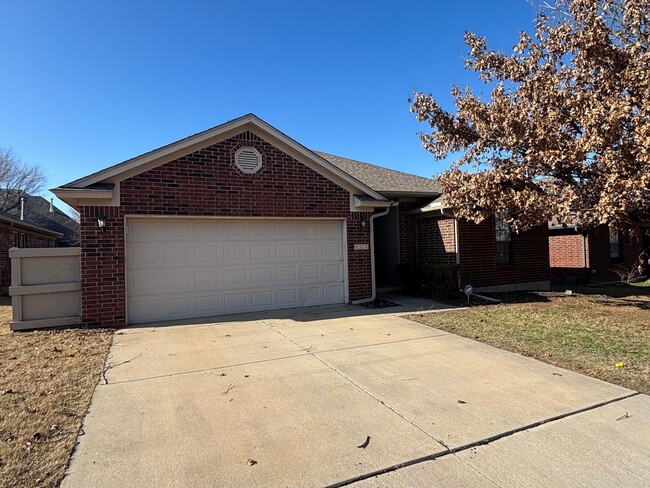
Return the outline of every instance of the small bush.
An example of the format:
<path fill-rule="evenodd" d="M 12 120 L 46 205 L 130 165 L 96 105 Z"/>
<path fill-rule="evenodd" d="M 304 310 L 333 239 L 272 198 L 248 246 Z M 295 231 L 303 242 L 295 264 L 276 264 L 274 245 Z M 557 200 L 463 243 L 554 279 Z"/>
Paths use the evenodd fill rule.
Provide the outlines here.
<path fill-rule="evenodd" d="M 457 265 L 439 265 L 428 263 L 407 263 L 399 265 L 398 270 L 401 278 L 402 284 L 406 292 L 418 296 L 437 299 L 451 298 L 458 295 L 458 276 L 459 270 Z"/>

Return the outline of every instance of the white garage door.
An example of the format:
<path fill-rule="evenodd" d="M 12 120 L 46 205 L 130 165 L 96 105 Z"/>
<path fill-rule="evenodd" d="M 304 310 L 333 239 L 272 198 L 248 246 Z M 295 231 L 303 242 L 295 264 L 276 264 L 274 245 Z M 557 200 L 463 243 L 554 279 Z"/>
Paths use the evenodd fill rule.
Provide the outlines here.
<path fill-rule="evenodd" d="M 127 302 L 129 323 L 135 323 L 325 304 L 343 303 L 345 299 L 344 270 L 343 223 L 339 220 L 321 220 L 175 219 L 161 218 L 148 220 L 133 218 L 127 220 Z"/>

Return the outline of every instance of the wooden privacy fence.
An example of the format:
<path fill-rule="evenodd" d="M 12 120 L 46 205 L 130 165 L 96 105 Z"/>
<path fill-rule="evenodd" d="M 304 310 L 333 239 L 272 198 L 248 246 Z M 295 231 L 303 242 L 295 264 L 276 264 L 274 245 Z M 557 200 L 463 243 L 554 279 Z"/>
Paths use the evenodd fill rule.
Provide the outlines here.
<path fill-rule="evenodd" d="M 73 248 L 10 248 L 9 253 L 11 260 L 11 285 L 8 292 L 12 298 L 13 318 L 10 324 L 11 330 L 22 330 L 81 324 L 80 313 L 80 247 Z"/>

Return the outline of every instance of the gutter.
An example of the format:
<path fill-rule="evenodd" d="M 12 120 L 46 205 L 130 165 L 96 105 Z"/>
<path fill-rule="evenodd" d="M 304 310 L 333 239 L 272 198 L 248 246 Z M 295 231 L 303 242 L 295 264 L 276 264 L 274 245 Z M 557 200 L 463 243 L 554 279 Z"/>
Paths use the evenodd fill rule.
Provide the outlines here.
<path fill-rule="evenodd" d="M 375 257 L 374 240 L 374 218 L 381 217 L 387 215 L 390 211 L 392 207 L 397 205 L 396 201 L 391 203 L 385 210 L 371 215 L 369 220 L 370 232 L 370 249 L 371 271 L 371 278 L 372 294 L 370 298 L 352 301 L 350 305 L 354 305 L 372 302 L 376 299 Z"/>

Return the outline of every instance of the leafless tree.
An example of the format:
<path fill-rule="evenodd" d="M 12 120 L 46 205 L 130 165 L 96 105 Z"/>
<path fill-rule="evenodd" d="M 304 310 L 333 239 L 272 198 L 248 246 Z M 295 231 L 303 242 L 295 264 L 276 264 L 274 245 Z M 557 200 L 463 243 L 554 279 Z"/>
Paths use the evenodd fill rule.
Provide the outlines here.
<path fill-rule="evenodd" d="M 31 165 L 23 162 L 19 156 L 9 148 L 0 148 L 0 211 L 6 212 L 19 205 L 21 197 L 27 195 L 38 194 L 44 189 L 46 182 L 46 176 L 44 170 L 36 165 Z"/>

